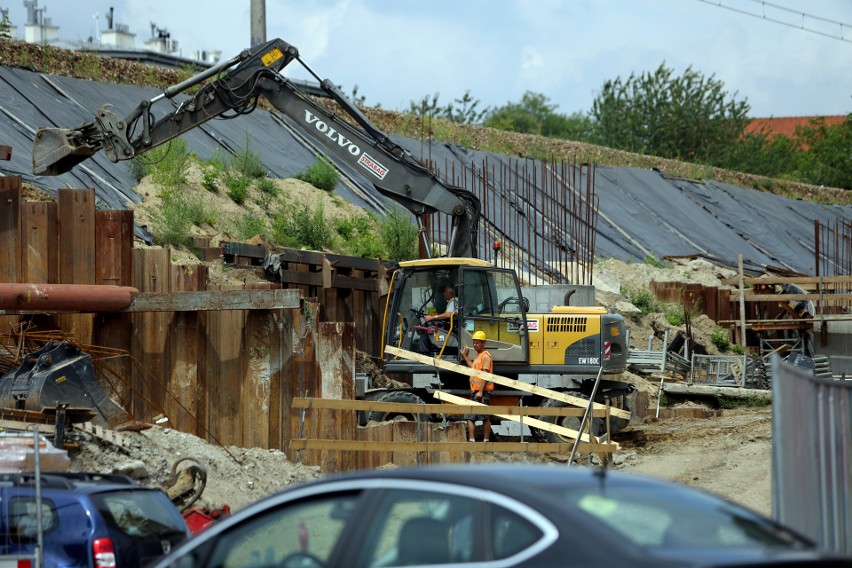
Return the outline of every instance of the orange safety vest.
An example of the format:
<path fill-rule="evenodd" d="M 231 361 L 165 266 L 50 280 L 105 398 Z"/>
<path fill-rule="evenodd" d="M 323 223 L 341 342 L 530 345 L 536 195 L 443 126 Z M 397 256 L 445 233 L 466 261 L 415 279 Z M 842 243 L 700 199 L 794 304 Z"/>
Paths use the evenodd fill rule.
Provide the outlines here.
<path fill-rule="evenodd" d="M 483 370 L 489 373 L 493 373 L 493 359 L 487 350 L 483 350 L 482 352 L 477 354 L 477 356 L 473 362 L 473 369 L 478 370 Z M 494 383 L 483 381 L 480 377 L 470 376 L 470 387 L 472 392 L 476 392 L 482 389 L 482 382 L 486 382 L 485 390 L 490 391 L 494 390 Z M 483 368 L 486 354 L 488 357 L 488 368 Z"/>

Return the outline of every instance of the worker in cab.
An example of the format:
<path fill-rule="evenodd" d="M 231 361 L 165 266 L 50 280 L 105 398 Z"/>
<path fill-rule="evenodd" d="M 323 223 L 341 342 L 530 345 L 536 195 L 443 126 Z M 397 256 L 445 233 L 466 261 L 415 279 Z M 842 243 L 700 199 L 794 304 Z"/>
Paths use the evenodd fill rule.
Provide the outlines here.
<path fill-rule="evenodd" d="M 456 314 L 458 306 L 453 287 L 450 284 L 443 287 L 443 296 L 445 303 L 444 311 L 440 313 L 425 315 L 423 319 L 425 323 L 430 323 L 434 322 L 437 326 L 443 329 L 447 329 L 452 319 Z M 436 349 L 430 338 L 430 333 L 424 331 L 420 335 L 418 349 L 419 352 L 430 356 Z"/>
<path fill-rule="evenodd" d="M 467 345 L 463 348 L 461 354 L 468 365 L 475 370 L 493 374 L 493 360 L 491 354 L 484 348 L 487 337 L 483 331 L 477 330 L 472 334 L 473 346 L 477 356 L 472 360 L 468 356 L 470 349 Z M 490 403 L 491 394 L 495 384 L 475 375 L 470 377 L 471 400 L 487 405 Z M 464 416 L 467 421 L 468 437 L 469 441 L 475 441 L 475 422 L 480 419 L 483 423 L 483 442 L 490 442 L 491 428 L 491 417 L 487 415 L 470 414 Z"/>

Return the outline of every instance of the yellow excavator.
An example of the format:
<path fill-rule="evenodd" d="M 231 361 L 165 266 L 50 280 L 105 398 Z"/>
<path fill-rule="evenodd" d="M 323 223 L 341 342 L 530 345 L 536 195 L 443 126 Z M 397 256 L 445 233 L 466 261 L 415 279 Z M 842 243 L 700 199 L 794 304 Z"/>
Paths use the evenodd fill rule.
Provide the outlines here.
<path fill-rule="evenodd" d="M 623 317 L 596 307 L 557 306 L 547 313 L 531 313 L 515 271 L 497 267 L 477 258 L 477 235 L 480 213 L 480 200 L 468 190 L 443 182 L 375 125 L 328 79 L 323 80 L 299 58 L 298 49 L 279 38 L 245 51 L 140 103 L 128 116 L 120 117 L 110 103 L 100 107 L 92 121 L 73 129 L 39 128 L 33 148 L 33 171 L 41 175 L 59 175 L 102 150 L 111 161 L 129 160 L 215 118 L 230 118 L 254 111 L 261 96 L 332 155 L 360 171 L 383 194 L 406 206 L 419 222 L 423 215 L 441 211 L 452 217 L 448 256 L 401 263 L 392 277 L 384 320 L 383 343 L 405 349 L 424 346 L 430 355 L 458 363 L 460 348 L 471 345 L 471 334 L 476 330 L 484 331 L 489 339 L 486 346 L 494 357 L 495 373 L 587 397 L 594 391 L 596 401 L 615 400 L 622 407 L 633 386 L 617 380 L 598 381 L 598 389 L 592 389 L 597 378 L 619 375 L 625 370 L 628 353 Z M 410 402 L 430 400 L 434 390 L 467 392 L 467 378 L 383 353 L 387 372 L 412 376 L 410 389 L 368 390 L 368 397 Z M 319 81 L 320 87 L 348 116 L 339 116 L 313 100 L 302 88 L 281 73 L 293 61 L 300 63 Z M 457 301 L 447 327 L 430 326 L 424 315 L 445 310 L 441 292 L 450 285 Z M 494 400 L 536 406 L 562 403 L 511 390 L 496 391 Z M 546 431 L 533 432 L 539 440 L 562 441 Z M 592 433 L 597 435 L 604 426 L 592 420 Z M 562 418 L 560 424 L 571 427 L 577 418 Z M 195 86 L 197 90 L 190 97 L 181 94 Z M 613 424 L 617 431 L 627 420 Z M 157 108 L 167 111 L 157 117 Z"/>

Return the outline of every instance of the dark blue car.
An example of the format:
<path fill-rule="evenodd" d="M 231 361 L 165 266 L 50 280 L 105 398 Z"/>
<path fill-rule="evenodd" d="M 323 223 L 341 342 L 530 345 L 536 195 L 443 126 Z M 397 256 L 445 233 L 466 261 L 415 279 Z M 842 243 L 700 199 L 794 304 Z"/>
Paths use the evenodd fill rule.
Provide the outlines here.
<path fill-rule="evenodd" d="M 374 471 L 343 475 L 301 485 L 262 500 L 202 532 L 159 561 L 154 568 L 382 568 L 396 566 L 521 567 L 670 568 L 770 566 L 852 568 L 852 559 L 838 558 L 819 550 L 813 543 L 766 518 L 721 499 L 684 486 L 605 470 L 544 466 L 500 464 L 463 465 Z"/>
<path fill-rule="evenodd" d="M 61 474 L 52 473 L 41 475 L 41 520 L 45 567 L 67 567 L 106 568 L 110 567 L 137 568 L 158 559 L 189 536 L 189 530 L 180 512 L 162 491 L 143 487 L 128 477 L 96 474 L 75 473 Z M 38 513 L 34 474 L 0 474 L 0 556 L 32 556 L 38 538 Z"/>

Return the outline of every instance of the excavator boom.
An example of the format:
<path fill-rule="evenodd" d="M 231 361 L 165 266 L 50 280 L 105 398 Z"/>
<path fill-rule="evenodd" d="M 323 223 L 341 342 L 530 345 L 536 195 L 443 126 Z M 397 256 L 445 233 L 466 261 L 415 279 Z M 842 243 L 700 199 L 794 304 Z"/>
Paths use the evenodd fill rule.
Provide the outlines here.
<path fill-rule="evenodd" d="M 280 72 L 295 59 L 318 78 L 300 59 L 296 48 L 280 39 L 275 39 L 241 54 L 168 89 L 150 100 L 144 100 L 126 117 L 119 116 L 111 105 L 106 104 L 98 110 L 93 120 L 75 129 L 42 128 L 37 131 L 33 151 L 33 172 L 40 175 L 60 175 L 102 150 L 112 162 L 131 159 L 215 118 L 231 118 L 254 111 L 261 94 L 281 114 L 297 124 L 327 151 L 365 175 L 381 193 L 402 204 L 417 216 L 438 211 L 452 215 L 453 225 L 448 256 L 475 258 L 480 207 L 478 198 L 463 188 L 443 183 L 405 149 L 395 143 L 348 100 L 330 80 L 321 80 L 320 85 L 348 116 L 347 120 L 318 104 Z M 153 110 L 155 104 L 167 98 L 175 109 L 156 120 Z M 189 98 L 177 100 L 176 96 L 197 85 L 203 85 Z"/>

